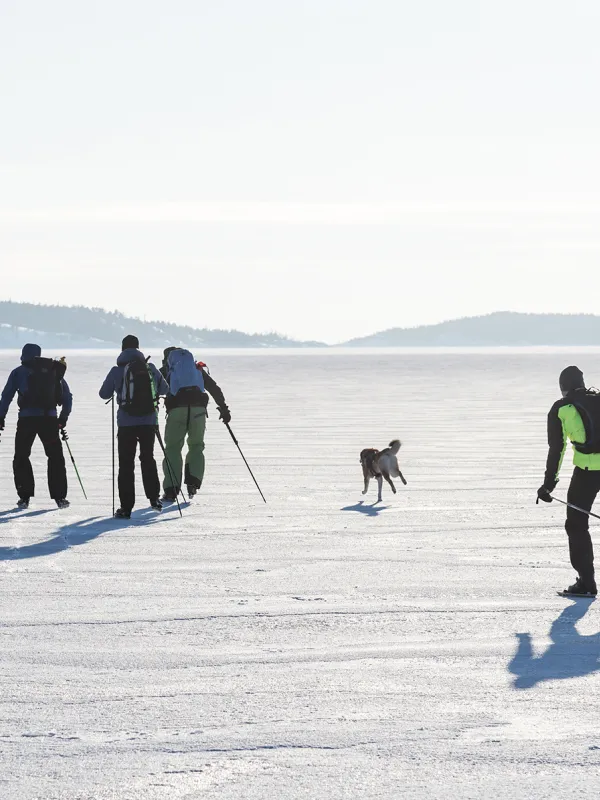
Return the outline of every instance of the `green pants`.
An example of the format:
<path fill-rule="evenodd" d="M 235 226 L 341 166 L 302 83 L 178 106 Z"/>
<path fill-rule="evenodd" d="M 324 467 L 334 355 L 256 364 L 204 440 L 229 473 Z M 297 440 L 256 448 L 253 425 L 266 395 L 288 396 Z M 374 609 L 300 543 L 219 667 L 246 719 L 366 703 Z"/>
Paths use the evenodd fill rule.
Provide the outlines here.
<path fill-rule="evenodd" d="M 205 468 L 204 447 L 204 440 L 206 421 L 206 410 L 201 407 L 185 407 L 173 408 L 168 414 L 165 431 L 165 448 L 167 457 L 163 462 L 164 481 L 163 486 L 165 490 L 173 488 L 173 479 L 177 490 L 181 487 L 183 461 L 181 456 L 187 433 L 187 440 L 188 450 L 185 462 L 185 483 L 199 488 L 202 482 Z"/>

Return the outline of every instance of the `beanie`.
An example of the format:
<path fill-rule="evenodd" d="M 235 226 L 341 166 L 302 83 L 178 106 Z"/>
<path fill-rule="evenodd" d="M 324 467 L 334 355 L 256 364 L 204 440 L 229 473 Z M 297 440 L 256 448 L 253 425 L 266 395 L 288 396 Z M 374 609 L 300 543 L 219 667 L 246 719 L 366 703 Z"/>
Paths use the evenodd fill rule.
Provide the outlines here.
<path fill-rule="evenodd" d="M 131 349 L 129 348 L 138 349 L 139 347 L 139 341 L 137 337 L 133 335 L 128 335 L 123 338 L 122 343 L 122 350 Z"/>
<path fill-rule="evenodd" d="M 560 389 L 565 395 L 578 389 L 585 389 L 584 378 L 582 371 L 576 366 L 569 366 L 560 373 L 559 381 Z"/>

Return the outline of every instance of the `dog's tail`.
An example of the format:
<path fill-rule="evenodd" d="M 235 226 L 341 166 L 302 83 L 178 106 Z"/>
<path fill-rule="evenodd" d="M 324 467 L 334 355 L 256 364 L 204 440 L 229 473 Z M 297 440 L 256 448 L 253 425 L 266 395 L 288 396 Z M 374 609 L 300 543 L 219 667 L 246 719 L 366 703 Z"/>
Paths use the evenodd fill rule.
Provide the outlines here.
<path fill-rule="evenodd" d="M 396 455 L 399 451 L 401 447 L 401 441 L 397 439 L 396 440 L 392 440 L 389 445 L 389 449 L 390 448 L 393 455 Z"/>

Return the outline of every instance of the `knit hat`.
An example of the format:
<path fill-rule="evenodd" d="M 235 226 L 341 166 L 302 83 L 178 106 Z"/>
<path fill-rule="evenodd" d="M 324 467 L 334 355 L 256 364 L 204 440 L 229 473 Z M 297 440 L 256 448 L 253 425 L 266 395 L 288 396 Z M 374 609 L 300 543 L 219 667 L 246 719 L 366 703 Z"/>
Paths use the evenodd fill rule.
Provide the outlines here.
<path fill-rule="evenodd" d="M 560 373 L 559 382 L 561 392 L 565 395 L 578 389 L 585 389 L 584 378 L 582 371 L 576 366 L 569 366 Z"/>
<path fill-rule="evenodd" d="M 123 338 L 122 343 L 122 350 L 131 349 L 139 349 L 139 340 L 136 336 L 132 335 L 128 335 Z"/>

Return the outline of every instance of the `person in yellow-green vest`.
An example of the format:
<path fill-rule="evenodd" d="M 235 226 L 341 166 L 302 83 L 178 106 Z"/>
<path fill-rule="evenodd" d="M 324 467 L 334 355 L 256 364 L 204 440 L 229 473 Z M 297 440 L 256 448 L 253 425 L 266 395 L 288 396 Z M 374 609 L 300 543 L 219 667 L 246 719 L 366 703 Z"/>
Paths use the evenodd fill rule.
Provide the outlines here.
<path fill-rule="evenodd" d="M 565 526 L 568 538 L 571 564 L 578 574 L 575 583 L 564 590 L 563 594 L 592 597 L 597 594 L 594 570 L 593 546 L 589 530 L 589 517 L 584 511 L 590 511 L 600 489 L 600 392 L 586 388 L 583 374 L 577 366 L 570 366 L 562 371 L 559 380 L 562 398 L 553 405 L 548 416 L 548 439 L 549 449 L 544 482 L 538 491 L 538 500 L 552 502 L 551 494 L 558 482 L 558 478 L 567 445 L 570 439 L 574 452 L 574 469 L 567 495 L 567 502 L 583 510 L 580 511 L 568 506 Z"/>

